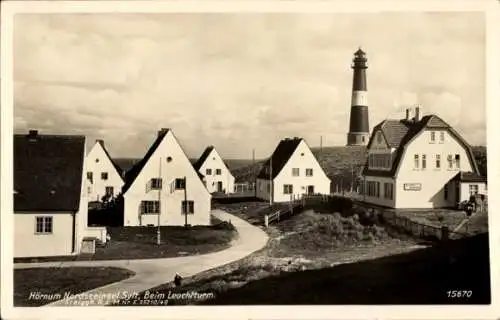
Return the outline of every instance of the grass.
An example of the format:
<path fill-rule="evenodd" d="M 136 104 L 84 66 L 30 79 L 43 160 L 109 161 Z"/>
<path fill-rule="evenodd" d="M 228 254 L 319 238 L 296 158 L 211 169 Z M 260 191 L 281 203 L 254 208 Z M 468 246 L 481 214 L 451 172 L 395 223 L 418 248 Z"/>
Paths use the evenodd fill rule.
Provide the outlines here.
<path fill-rule="evenodd" d="M 160 228 L 161 232 L 161 243 L 158 247 L 156 243 L 157 235 L 157 227 L 113 227 L 108 229 L 112 239 L 105 246 L 96 248 L 95 254 L 90 254 L 73 256 L 51 257 L 27 258 L 15 258 L 14 262 L 70 261 L 81 260 L 120 260 L 161 258 L 182 256 L 202 254 L 222 250 L 228 248 L 237 235 L 237 231 L 231 224 L 218 220 L 214 218 L 211 226 L 194 226 L 187 228 L 180 226 L 163 226 Z"/>
<path fill-rule="evenodd" d="M 411 219 L 413 221 L 424 224 L 437 227 L 448 226 L 452 230 L 456 227 L 466 218 L 466 214 L 462 211 L 441 209 L 424 209 L 422 210 L 397 210 L 395 211 L 397 215 Z"/>
<path fill-rule="evenodd" d="M 270 240 L 265 248 L 241 260 L 201 273 L 190 278 L 185 279 L 181 288 L 174 288 L 170 282 L 147 291 L 153 293 L 160 293 L 193 291 L 217 295 L 230 290 L 286 272 L 315 269 L 328 268 L 336 264 L 347 263 L 415 250 L 415 242 L 408 238 L 404 239 L 395 238 L 378 226 L 362 226 L 353 218 L 345 218 L 337 214 L 316 213 L 311 209 L 272 226 L 266 230 L 270 236 Z M 248 203 L 235 205 L 224 205 L 224 209 L 241 217 L 251 219 L 263 207 L 262 203 Z M 169 301 L 168 305 L 180 305 L 191 304 L 200 302 L 192 299 Z M 342 224 L 342 230 L 337 229 Z M 368 236 L 371 232 L 374 237 Z"/>
<path fill-rule="evenodd" d="M 69 268 L 40 268 L 18 269 L 14 269 L 14 306 L 40 306 L 62 299 L 66 293 L 77 294 L 99 287 L 126 279 L 134 275 L 132 271 L 120 268 L 102 267 L 73 267 Z M 41 298 L 34 296 L 38 293 L 41 295 L 50 295 Z"/>

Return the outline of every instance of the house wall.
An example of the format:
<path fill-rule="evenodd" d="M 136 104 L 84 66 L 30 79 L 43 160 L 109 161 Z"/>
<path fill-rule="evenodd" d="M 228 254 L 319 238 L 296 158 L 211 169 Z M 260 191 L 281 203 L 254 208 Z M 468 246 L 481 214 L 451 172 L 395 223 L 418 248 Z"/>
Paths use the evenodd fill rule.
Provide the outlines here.
<path fill-rule="evenodd" d="M 85 190 L 88 196 L 88 201 L 101 201 L 101 199 L 105 194 L 106 187 L 113 187 L 113 196 L 116 197 L 121 191 L 124 181 L 113 165 L 100 144 L 96 143 L 87 156 L 86 168 L 84 178 L 86 182 Z M 91 183 L 87 178 L 86 172 L 93 172 L 93 182 Z M 108 172 L 108 179 L 104 181 L 101 177 L 102 172 Z"/>
<path fill-rule="evenodd" d="M 195 225 L 210 225 L 211 196 L 171 131 L 164 136 L 163 140 L 130 187 L 124 195 L 124 226 L 136 226 L 150 224 L 157 225 L 157 215 L 140 215 L 140 211 L 141 201 L 156 201 L 161 198 L 160 205 L 161 210 L 160 221 L 160 225 L 184 225 L 185 221 L 185 217 L 182 213 L 181 204 L 185 197 L 184 190 L 178 190 L 170 193 L 170 184 L 177 178 L 187 178 L 187 200 L 194 201 L 194 214 L 188 215 L 188 224 Z M 147 185 L 152 178 L 157 178 L 161 176 L 163 180 L 163 187 L 161 191 L 155 190 L 147 191 Z M 171 157 L 171 161 L 167 163 L 167 157 Z"/>
<path fill-rule="evenodd" d="M 278 175 L 274 178 L 274 193 L 273 202 L 283 202 L 290 201 L 293 197 L 298 198 L 307 193 L 307 186 L 311 185 L 314 186 L 314 193 L 319 194 L 330 194 L 330 187 L 331 181 L 326 175 L 311 151 L 308 146 L 304 141 L 301 141 L 294 153 Z M 293 193 L 292 195 L 284 193 L 284 184 L 289 184 L 293 185 Z M 313 168 L 313 175 L 310 177 L 306 176 L 306 168 Z M 299 168 L 299 176 L 292 176 L 292 168 Z"/>
<path fill-rule="evenodd" d="M 460 202 L 471 199 L 470 198 L 470 185 L 477 185 L 478 187 L 478 194 L 482 194 L 487 195 L 486 183 L 482 182 L 464 182 L 460 183 L 460 190 L 459 195 L 460 197 L 458 201 Z"/>
<path fill-rule="evenodd" d="M 270 195 L 268 189 L 267 189 L 270 184 L 270 181 L 267 179 L 257 179 L 257 183 L 256 187 L 257 189 L 256 194 L 257 198 L 268 201 L 270 197 Z"/>
<path fill-rule="evenodd" d="M 395 192 L 396 190 L 396 208 L 433 208 L 446 207 L 455 205 L 455 188 L 449 188 L 450 193 L 447 200 L 444 199 L 444 186 L 460 171 L 472 171 L 472 165 L 467 155 L 466 149 L 460 145 L 458 141 L 445 130 L 444 142 L 439 142 L 440 130 L 434 130 L 436 133 L 436 140 L 433 144 L 430 138 L 431 130 L 427 129 L 419 134 L 407 146 L 397 174 Z M 452 169 L 448 168 L 448 162 L 447 157 L 450 153 L 454 158 L 454 154 L 460 154 L 460 169 L 456 168 L 455 163 Z M 419 153 L 420 164 L 418 169 L 414 168 L 414 155 Z M 410 184 L 416 186 L 420 185 L 420 189 L 411 191 L 404 189 L 405 185 Z M 426 154 L 427 160 L 427 165 L 425 170 L 421 168 L 422 164 L 421 158 L 422 154 Z M 437 169 L 435 158 L 436 153 L 441 155 L 441 168 Z"/>
<path fill-rule="evenodd" d="M 14 215 L 14 257 L 32 257 L 53 256 L 72 255 L 72 227 L 73 219 L 71 213 L 49 213 L 45 212 L 33 213 L 24 213 L 16 212 Z M 41 217 L 44 216 L 52 216 L 53 232 L 50 234 L 36 234 L 36 217 Z"/>
<path fill-rule="evenodd" d="M 234 185 L 235 179 L 216 150 L 214 148 L 200 168 L 199 172 L 205 176 L 206 184 L 207 189 L 210 193 L 217 192 L 217 185 L 219 181 L 222 182 L 222 187 L 225 193 L 234 193 Z M 206 169 L 212 169 L 212 174 L 207 176 Z M 221 175 L 216 175 L 216 169 L 221 169 Z"/>
<path fill-rule="evenodd" d="M 366 176 L 364 179 L 364 184 L 363 193 L 362 197 L 363 201 L 371 203 L 382 206 L 391 207 L 391 208 L 395 206 L 395 200 L 397 196 L 396 184 L 394 183 L 394 179 L 390 178 L 383 177 L 379 177 Z M 368 182 L 379 182 L 380 186 L 379 197 L 375 196 L 369 196 L 367 190 L 368 192 Z M 392 199 L 388 198 L 385 198 L 385 183 L 393 183 L 393 195 Z"/>

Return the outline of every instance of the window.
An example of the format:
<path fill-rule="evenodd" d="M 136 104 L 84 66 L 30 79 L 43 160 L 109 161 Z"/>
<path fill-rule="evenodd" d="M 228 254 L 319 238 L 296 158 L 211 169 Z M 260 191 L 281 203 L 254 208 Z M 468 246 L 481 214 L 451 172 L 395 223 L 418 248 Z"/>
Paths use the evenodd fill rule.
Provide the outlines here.
<path fill-rule="evenodd" d="M 105 187 L 105 194 L 109 196 L 113 196 L 114 192 L 114 188 L 112 186 L 109 186 Z"/>
<path fill-rule="evenodd" d="M 365 138 L 366 137 L 362 136 L 362 142 L 365 142 Z"/>
<path fill-rule="evenodd" d="M 88 186 L 90 187 L 87 187 L 87 192 L 88 194 L 92 193 L 92 187 Z"/>
<path fill-rule="evenodd" d="M 87 179 L 91 181 L 92 184 L 93 181 L 93 173 L 91 172 L 87 172 Z"/>
<path fill-rule="evenodd" d="M 53 231 L 53 218 L 50 216 L 47 216 L 43 217 L 36 217 L 36 233 L 39 234 L 51 234 Z"/>
<path fill-rule="evenodd" d="M 267 188 L 267 193 L 270 193 L 270 188 L 271 190 L 270 185 L 268 182 L 267 186 L 266 190 Z"/>
<path fill-rule="evenodd" d="M 108 180 L 108 173 L 106 172 L 102 172 L 101 175 L 101 179 L 104 180 Z"/>
<path fill-rule="evenodd" d="M 393 184 L 391 183 L 384 183 L 384 198 L 392 200 L 393 198 Z"/>
<path fill-rule="evenodd" d="M 441 161 L 440 156 L 438 153 L 436 156 L 436 168 L 439 169 L 440 169 Z"/>
<path fill-rule="evenodd" d="M 98 157 L 97 159 L 96 157 L 95 162 L 98 163 L 99 161 Z"/>
<path fill-rule="evenodd" d="M 379 197 L 380 197 L 380 182 L 376 182 L 376 196 Z"/>
<path fill-rule="evenodd" d="M 445 134 L 444 130 L 443 132 L 442 130 L 440 133 L 440 142 L 444 142 Z"/>
<path fill-rule="evenodd" d="M 158 201 L 142 201 L 141 204 L 141 213 L 144 214 L 156 214 L 160 212 L 160 202 Z"/>
<path fill-rule="evenodd" d="M 186 182 L 185 179 L 184 179 L 179 178 L 175 179 L 175 189 L 177 190 L 181 190 L 185 189 Z"/>
<path fill-rule="evenodd" d="M 293 192 L 293 185 L 284 185 L 284 189 L 283 193 L 286 194 L 292 194 Z"/>
<path fill-rule="evenodd" d="M 473 184 L 469 185 L 469 193 L 470 195 L 474 195 L 478 194 L 478 187 L 477 183 L 476 185 L 471 185 Z"/>
<path fill-rule="evenodd" d="M 306 176 L 310 177 L 313 176 L 313 169 L 311 168 L 307 169 L 306 170 Z"/>
<path fill-rule="evenodd" d="M 455 155 L 455 160 L 456 168 L 460 169 L 460 155 L 458 154 Z"/>
<path fill-rule="evenodd" d="M 221 175 L 221 169 L 216 169 L 216 175 Z"/>
<path fill-rule="evenodd" d="M 382 143 L 382 136 L 380 132 L 377 134 L 377 141 L 379 144 Z"/>
<path fill-rule="evenodd" d="M 430 133 L 431 143 L 434 143 L 435 141 L 435 132 L 433 131 Z"/>
<path fill-rule="evenodd" d="M 194 214 L 194 201 L 182 201 L 182 214 Z"/>
<path fill-rule="evenodd" d="M 366 188 L 367 196 L 374 197 L 378 197 L 379 195 L 379 189 L 380 183 L 378 182 L 372 181 L 368 181 L 366 184 Z"/>
<path fill-rule="evenodd" d="M 151 189 L 156 190 L 161 190 L 162 188 L 162 179 L 160 178 L 155 178 L 151 179 Z"/>
<path fill-rule="evenodd" d="M 426 155 L 424 155 L 426 154 L 422 155 L 422 170 L 425 170 L 426 168 Z"/>
<path fill-rule="evenodd" d="M 453 159 L 452 155 L 448 155 L 447 159 L 448 163 L 448 168 L 451 169 L 453 168 Z"/>
<path fill-rule="evenodd" d="M 448 198 L 448 183 L 444 185 L 444 200 L 447 200 Z"/>
<path fill-rule="evenodd" d="M 299 168 L 292 168 L 292 176 L 299 176 L 300 171 Z"/>
<path fill-rule="evenodd" d="M 419 169 L 419 156 L 420 155 L 416 154 L 414 156 L 414 169 Z"/>
<path fill-rule="evenodd" d="M 206 169 L 206 175 L 212 175 L 212 169 Z"/>

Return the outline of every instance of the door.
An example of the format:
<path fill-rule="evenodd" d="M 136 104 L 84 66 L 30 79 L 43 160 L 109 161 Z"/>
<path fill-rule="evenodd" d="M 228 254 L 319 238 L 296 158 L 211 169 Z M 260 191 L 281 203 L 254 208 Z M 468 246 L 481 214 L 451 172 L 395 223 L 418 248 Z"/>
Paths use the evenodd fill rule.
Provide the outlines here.
<path fill-rule="evenodd" d="M 217 192 L 222 192 L 223 190 L 223 186 L 221 181 L 218 181 L 217 184 Z"/>
<path fill-rule="evenodd" d="M 314 185 L 311 185 L 307 186 L 307 194 L 310 195 L 314 194 Z"/>

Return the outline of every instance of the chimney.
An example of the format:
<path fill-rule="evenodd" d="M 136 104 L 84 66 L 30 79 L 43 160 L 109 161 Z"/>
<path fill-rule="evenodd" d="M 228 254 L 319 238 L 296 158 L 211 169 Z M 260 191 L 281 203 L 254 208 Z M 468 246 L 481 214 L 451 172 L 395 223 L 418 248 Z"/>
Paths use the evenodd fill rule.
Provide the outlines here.
<path fill-rule="evenodd" d="M 420 120 L 420 107 L 418 104 L 415 108 L 415 116 L 414 118 L 415 122 L 419 122 Z"/>
<path fill-rule="evenodd" d="M 28 139 L 34 141 L 35 141 L 38 135 L 38 131 L 36 130 L 29 130 Z"/>
<path fill-rule="evenodd" d="M 159 137 L 166 134 L 169 130 L 168 128 L 161 128 L 158 132 L 158 137 Z"/>
<path fill-rule="evenodd" d="M 408 107 L 406 110 L 406 116 L 405 120 L 408 121 L 410 120 L 410 111 L 411 111 Z"/>

